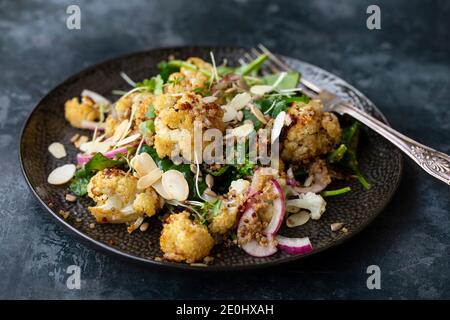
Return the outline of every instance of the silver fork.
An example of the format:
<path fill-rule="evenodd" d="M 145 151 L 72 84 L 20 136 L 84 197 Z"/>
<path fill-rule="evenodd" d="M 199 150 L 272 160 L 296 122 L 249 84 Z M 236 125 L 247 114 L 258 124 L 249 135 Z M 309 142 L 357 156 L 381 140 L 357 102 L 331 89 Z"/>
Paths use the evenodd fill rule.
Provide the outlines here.
<path fill-rule="evenodd" d="M 355 107 L 351 104 L 342 100 L 334 94 L 301 77 L 299 82 L 303 93 L 314 99 L 319 99 L 323 102 L 325 110 L 335 112 L 339 114 L 348 114 L 387 139 L 401 150 L 412 159 L 423 169 L 428 173 L 438 179 L 450 186 L 450 156 L 426 146 L 398 132 L 387 125 Z M 256 48 L 250 49 L 239 62 L 244 63 L 250 61 L 262 54 L 268 55 L 267 65 L 270 70 L 275 73 L 282 71 L 290 71 L 290 68 L 279 58 L 260 43 Z"/>

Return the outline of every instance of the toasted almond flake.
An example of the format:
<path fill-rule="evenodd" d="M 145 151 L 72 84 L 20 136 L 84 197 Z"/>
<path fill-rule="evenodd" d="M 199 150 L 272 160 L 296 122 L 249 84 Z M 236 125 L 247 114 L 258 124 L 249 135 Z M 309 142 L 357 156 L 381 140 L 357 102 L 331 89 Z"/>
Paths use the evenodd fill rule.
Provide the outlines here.
<path fill-rule="evenodd" d="M 190 167 L 190 171 L 195 174 L 197 173 L 197 166 L 195 164 L 191 164 Z"/>
<path fill-rule="evenodd" d="M 110 148 L 110 144 L 107 142 L 90 141 L 84 143 L 80 145 L 80 150 L 86 153 L 91 154 L 99 152 L 102 153 L 106 153 Z"/>
<path fill-rule="evenodd" d="M 160 179 L 163 173 L 159 168 L 156 168 L 144 176 L 139 179 L 137 185 L 138 189 L 143 190 L 151 186 L 157 181 Z"/>
<path fill-rule="evenodd" d="M 243 92 L 234 96 L 232 100 L 229 102 L 228 106 L 230 106 L 233 108 L 237 111 L 245 107 L 251 100 L 251 96 L 247 92 Z"/>
<path fill-rule="evenodd" d="M 238 111 L 237 114 L 236 118 L 237 118 L 238 121 L 242 121 L 243 119 L 244 114 L 243 113 L 242 111 Z"/>
<path fill-rule="evenodd" d="M 74 144 L 76 148 L 80 148 L 81 145 L 89 141 L 89 138 L 88 137 L 83 135 L 84 136 L 79 136 L 79 137 L 74 143 Z"/>
<path fill-rule="evenodd" d="M 162 199 L 171 200 L 173 199 L 173 196 L 165 190 L 162 184 L 161 180 L 158 181 L 152 185 L 152 188 L 160 195 Z M 162 205 L 161 206 L 162 208 Z"/>
<path fill-rule="evenodd" d="M 79 138 L 80 136 L 77 132 L 75 135 L 71 137 L 70 142 L 75 143 L 75 140 L 76 142 Z"/>
<path fill-rule="evenodd" d="M 48 150 L 55 158 L 59 159 L 64 157 L 67 155 L 66 152 L 64 145 L 58 142 L 53 142 L 55 143 L 50 144 L 48 148 Z"/>
<path fill-rule="evenodd" d="M 185 201 L 189 194 L 189 187 L 187 182 L 184 176 L 181 172 L 172 169 L 165 172 L 164 173 L 161 178 L 162 185 L 167 192 L 173 196 L 173 199 L 180 201 Z"/>
<path fill-rule="evenodd" d="M 286 222 L 286 225 L 291 228 L 303 225 L 308 222 L 310 218 L 310 214 L 308 212 L 304 211 L 300 211 L 299 213 L 296 213 L 289 216 Z"/>
<path fill-rule="evenodd" d="M 222 108 L 224 112 L 223 118 L 223 122 L 228 122 L 232 121 L 236 118 L 237 114 L 237 110 L 232 107 L 228 105 L 224 105 L 226 106 L 222 106 Z"/>
<path fill-rule="evenodd" d="M 272 143 L 280 136 L 282 129 L 284 125 L 284 121 L 286 114 L 286 112 L 285 111 L 281 111 L 277 116 L 274 121 L 272 130 L 271 135 L 271 143 Z"/>
<path fill-rule="evenodd" d="M 78 198 L 74 195 L 70 194 L 66 194 L 65 198 L 67 202 L 68 201 L 71 202 L 75 202 L 77 199 Z"/>
<path fill-rule="evenodd" d="M 149 227 L 149 223 L 148 222 L 144 222 L 144 224 L 143 222 L 139 228 L 141 232 L 145 232 L 148 228 Z"/>
<path fill-rule="evenodd" d="M 202 98 L 202 102 L 206 104 L 215 102 L 217 99 L 217 97 L 213 96 L 209 96 Z"/>
<path fill-rule="evenodd" d="M 250 92 L 255 95 L 261 96 L 272 91 L 274 88 L 273 86 L 269 85 L 255 85 L 250 88 Z"/>
<path fill-rule="evenodd" d="M 240 138 L 248 136 L 252 131 L 254 131 L 253 123 L 246 123 L 242 125 L 233 129 L 232 130 L 232 135 Z"/>
<path fill-rule="evenodd" d="M 90 223 L 89 226 L 90 229 L 94 229 L 95 228 L 95 224 L 94 223 Z"/>
<path fill-rule="evenodd" d="M 341 230 L 341 232 L 346 233 L 348 233 L 348 229 L 345 227 L 344 226 Z"/>
<path fill-rule="evenodd" d="M 267 122 L 267 121 L 264 116 L 264 115 L 255 105 L 251 104 L 250 106 L 250 110 L 255 116 L 258 120 L 264 124 L 268 123 Z"/>
<path fill-rule="evenodd" d="M 123 120 L 117 127 L 114 132 L 113 137 L 112 135 L 111 140 L 115 142 L 119 141 L 119 140 L 125 132 L 126 128 L 127 130 L 128 122 L 130 121 L 126 120 Z"/>
<path fill-rule="evenodd" d="M 331 224 L 331 229 L 333 232 L 336 231 L 340 230 L 345 225 L 342 223 L 339 222 Z"/>
<path fill-rule="evenodd" d="M 143 223 L 144 219 L 143 217 L 138 217 L 134 223 L 127 228 L 128 233 L 131 233 L 140 227 L 141 224 Z"/>
<path fill-rule="evenodd" d="M 212 175 L 210 174 L 208 174 L 205 179 L 205 181 L 208 187 L 211 188 L 213 187 L 214 183 L 214 179 Z"/>
<path fill-rule="evenodd" d="M 141 137 L 141 134 L 139 132 L 128 137 L 123 139 L 119 142 L 116 145 L 116 147 L 122 146 L 128 144 L 137 140 Z"/>
<path fill-rule="evenodd" d="M 66 183 L 71 180 L 74 175 L 76 170 L 76 166 L 73 164 L 68 164 L 61 166 L 54 169 L 49 175 L 47 180 L 49 184 L 56 185 L 60 185 Z"/>
<path fill-rule="evenodd" d="M 133 169 L 135 169 L 137 173 L 138 177 L 142 177 L 146 175 L 156 168 L 157 168 L 156 164 L 152 158 L 148 153 L 144 152 L 143 152 L 132 159 L 130 163 Z"/>

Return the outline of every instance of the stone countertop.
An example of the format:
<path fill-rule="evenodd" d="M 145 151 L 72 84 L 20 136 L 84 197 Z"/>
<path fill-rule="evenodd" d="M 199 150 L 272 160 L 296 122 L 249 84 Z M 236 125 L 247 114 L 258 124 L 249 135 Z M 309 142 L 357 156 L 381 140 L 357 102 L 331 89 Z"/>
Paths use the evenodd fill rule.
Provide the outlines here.
<path fill-rule="evenodd" d="M 0 1 L 0 150 L 1 175 L 0 182 L 0 298 L 117 298 L 262 298 L 285 299 L 300 298 L 319 299 L 366 298 L 450 298 L 450 188 L 430 177 L 406 158 L 404 175 L 397 194 L 379 217 L 362 233 L 339 247 L 303 261 L 271 269 L 226 274 L 171 271 L 137 266 L 100 253 L 79 243 L 50 217 L 30 192 L 22 176 L 18 162 L 18 142 L 20 130 L 26 117 L 42 96 L 67 77 L 90 65 L 115 56 L 144 49 L 176 45 L 217 44 L 250 46 L 262 42 L 279 53 L 299 58 L 334 72 L 358 88 L 377 104 L 395 128 L 409 136 L 446 153 L 450 153 L 450 38 L 450 3 L 442 1 L 376 1 L 381 9 L 381 30 L 367 30 L 366 25 L 366 9 L 371 1 L 256 1 L 246 0 L 224 1 L 119 1 L 98 2 L 34 0 L 26 2 Z M 66 25 L 66 7 L 77 3 L 81 9 L 81 30 L 67 30 Z M 66 268 L 73 264 L 81 266 L 81 290 L 68 290 Z M 381 290 L 369 290 L 366 285 L 368 265 L 378 265 L 381 269 Z"/>

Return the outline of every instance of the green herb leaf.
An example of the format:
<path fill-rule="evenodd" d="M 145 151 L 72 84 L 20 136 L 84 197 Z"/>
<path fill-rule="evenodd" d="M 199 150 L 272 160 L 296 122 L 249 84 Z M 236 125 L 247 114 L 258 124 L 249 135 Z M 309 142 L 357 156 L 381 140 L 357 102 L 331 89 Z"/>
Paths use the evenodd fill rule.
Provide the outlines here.
<path fill-rule="evenodd" d="M 166 83 L 170 75 L 171 74 L 176 72 L 179 71 L 179 67 L 171 65 L 166 61 L 162 61 L 157 65 L 160 71 L 160 75 L 164 82 L 165 83 Z"/>
<path fill-rule="evenodd" d="M 283 90 L 289 89 L 293 89 L 297 87 L 298 82 L 300 78 L 300 73 L 293 71 L 289 71 L 286 75 L 282 80 L 277 86 L 276 89 Z M 265 84 L 269 85 L 273 85 L 278 79 L 280 75 L 281 74 L 271 74 L 263 77 Z"/>
<path fill-rule="evenodd" d="M 143 135 L 145 135 L 150 131 L 151 133 L 155 133 L 155 128 L 154 121 L 152 120 L 148 120 L 146 121 L 141 123 L 139 127 L 140 130 Z"/>
<path fill-rule="evenodd" d="M 76 195 L 81 197 L 87 194 L 87 186 L 94 173 L 87 172 L 85 169 L 81 169 L 76 172 L 76 173 L 70 185 L 70 190 Z"/>
<path fill-rule="evenodd" d="M 149 91 L 153 92 L 155 95 L 159 95 L 163 93 L 163 87 L 164 81 L 160 74 L 156 76 L 149 79 L 146 79 L 141 82 L 136 83 L 135 87 L 144 87 Z"/>
<path fill-rule="evenodd" d="M 261 67 L 263 63 L 267 60 L 268 56 L 265 54 L 263 54 L 259 56 L 254 60 L 247 64 L 243 65 L 239 67 L 235 70 L 235 74 L 242 75 L 247 75 L 251 73 L 257 73 Z"/>
<path fill-rule="evenodd" d="M 156 116 L 155 110 L 154 106 L 151 105 L 151 107 L 150 105 L 146 114 L 146 117 L 149 118 L 155 118 Z"/>

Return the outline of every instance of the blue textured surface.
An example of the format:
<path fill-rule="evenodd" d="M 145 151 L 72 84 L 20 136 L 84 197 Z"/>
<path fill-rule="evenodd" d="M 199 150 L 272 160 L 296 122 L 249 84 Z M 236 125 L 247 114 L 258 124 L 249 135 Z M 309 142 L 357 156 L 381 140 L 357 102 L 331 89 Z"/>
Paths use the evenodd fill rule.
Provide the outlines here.
<path fill-rule="evenodd" d="M 29 191 L 20 172 L 17 153 L 19 131 L 26 117 L 38 100 L 54 86 L 72 74 L 94 63 L 129 52 L 167 45 L 220 44 L 249 46 L 262 42 L 279 53 L 299 58 L 330 70 L 356 86 L 377 104 L 396 129 L 443 152 L 450 153 L 450 38 L 450 4 L 443 1 L 377 1 L 381 8 L 382 30 L 369 31 L 365 25 L 367 7 L 371 1 L 220 1 L 118 1 L 92 2 L 44 0 L 23 2 L 0 1 L 0 160 L 1 166 L 0 191 L 0 298 L 314 298 L 450 298 L 450 188 L 428 176 L 406 158 L 403 178 L 397 194 L 389 206 L 366 230 L 351 241 L 333 250 L 302 262 L 266 270 L 223 274 L 176 272 L 135 266 L 104 255 L 79 243 L 54 222 Z M 82 14 L 82 29 L 71 31 L 66 28 L 66 6 L 79 3 Z M 80 265 L 82 270 L 82 290 L 67 290 L 65 269 L 72 264 Z M 381 267 L 381 290 L 368 290 L 366 286 L 366 268 L 373 263 Z"/>

